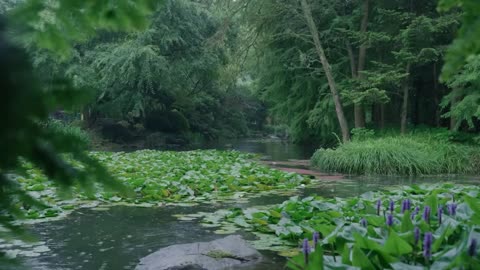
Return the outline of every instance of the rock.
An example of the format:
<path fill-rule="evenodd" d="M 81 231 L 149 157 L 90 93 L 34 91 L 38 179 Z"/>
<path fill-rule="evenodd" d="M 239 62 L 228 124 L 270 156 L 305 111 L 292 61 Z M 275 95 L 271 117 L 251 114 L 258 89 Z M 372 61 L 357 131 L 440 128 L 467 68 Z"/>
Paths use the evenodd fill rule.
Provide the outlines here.
<path fill-rule="evenodd" d="M 241 236 L 236 235 L 232 235 L 224 238 L 208 242 L 201 242 L 197 243 L 173 245 L 159 250 L 141 259 L 135 270 L 216 270 L 231 269 L 234 267 L 250 266 L 259 263 L 262 259 L 261 254 L 250 246 Z"/>

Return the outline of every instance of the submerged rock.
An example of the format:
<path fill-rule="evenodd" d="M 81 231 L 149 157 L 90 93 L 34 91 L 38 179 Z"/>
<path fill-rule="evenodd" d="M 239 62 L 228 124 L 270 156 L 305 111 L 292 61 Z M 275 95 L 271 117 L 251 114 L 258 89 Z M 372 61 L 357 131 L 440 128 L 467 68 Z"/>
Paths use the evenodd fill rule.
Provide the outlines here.
<path fill-rule="evenodd" d="M 262 258 L 261 254 L 253 248 L 240 236 L 237 235 L 227 236 L 227 237 L 209 242 L 201 242 L 197 243 L 173 245 L 159 250 L 141 259 L 135 270 L 220 270 L 238 268 L 245 266 L 250 266 L 260 262 Z"/>

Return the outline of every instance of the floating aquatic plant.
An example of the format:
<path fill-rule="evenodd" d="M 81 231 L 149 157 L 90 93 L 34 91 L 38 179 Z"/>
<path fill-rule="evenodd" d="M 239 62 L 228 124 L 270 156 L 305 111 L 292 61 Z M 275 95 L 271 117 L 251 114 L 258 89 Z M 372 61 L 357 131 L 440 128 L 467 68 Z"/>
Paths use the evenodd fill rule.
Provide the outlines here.
<path fill-rule="evenodd" d="M 392 214 L 388 214 L 387 217 L 386 221 L 386 225 L 390 227 L 393 226 L 394 222 L 393 216 Z"/>
<path fill-rule="evenodd" d="M 364 218 L 362 218 L 360 222 L 360 223 L 362 227 L 367 228 L 368 224 L 367 220 Z"/>
<path fill-rule="evenodd" d="M 415 247 L 418 243 L 420 238 L 420 231 L 419 227 L 415 227 L 414 232 L 414 239 Z"/>
<path fill-rule="evenodd" d="M 470 240 L 465 239 L 464 233 L 476 230 L 480 220 L 480 187 L 447 184 L 422 185 L 389 189 L 385 192 L 371 192 L 352 198 L 325 198 L 314 196 L 305 198 L 293 197 L 279 205 L 259 209 L 235 210 L 230 214 L 224 214 L 219 223 L 236 222 L 248 230 L 263 234 L 275 234 L 279 240 L 290 242 L 292 246 L 296 246 L 308 235 L 313 235 L 313 245 L 315 245 L 315 231 L 319 231 L 324 237 L 309 254 L 309 266 L 302 269 L 320 269 L 312 268 L 318 251 L 325 250 L 323 261 L 326 269 L 347 269 L 351 267 L 366 269 L 407 269 L 412 266 L 435 269 L 478 269 L 478 253 L 473 253 L 468 250 L 477 250 L 477 243 L 472 240 L 476 234 L 470 236 Z M 410 215 L 401 214 L 401 210 L 390 212 L 389 202 L 406 196 L 410 201 L 410 210 L 416 215 L 413 220 Z M 456 194 L 457 214 L 454 221 L 445 216 L 451 202 L 451 197 L 447 195 L 453 192 Z M 388 202 L 386 210 L 385 217 L 377 215 L 378 201 Z M 303 265 L 304 257 L 302 252 L 294 261 Z M 272 242 L 270 249 L 279 250 L 278 242 Z M 441 225 L 437 220 L 438 209 L 443 209 L 441 213 Z M 369 229 L 364 229 L 364 219 Z M 432 220 L 432 210 L 435 214 L 435 220 Z M 429 206 L 420 210 L 421 205 Z M 466 256 L 470 252 L 474 257 Z M 407 209 L 409 202 L 405 202 Z M 291 264 L 292 269 L 297 269 Z"/>
<path fill-rule="evenodd" d="M 424 240 L 423 245 L 424 243 L 423 250 L 423 256 L 427 259 L 431 258 L 432 254 L 431 255 L 432 250 L 433 236 L 431 232 L 427 232 L 426 234 L 425 232 Z"/>
<path fill-rule="evenodd" d="M 376 205 L 377 215 L 380 215 L 381 208 L 382 202 L 380 199 L 378 201 L 377 199 Z"/>
<path fill-rule="evenodd" d="M 431 208 L 429 206 L 425 206 L 424 211 L 422 216 L 423 220 L 427 223 L 430 223 L 430 216 Z"/>
<path fill-rule="evenodd" d="M 308 264 L 309 259 L 309 255 L 311 251 L 310 249 L 309 242 L 309 241 L 306 237 L 303 241 L 302 250 L 302 252 L 304 256 L 304 260 L 305 264 Z"/>

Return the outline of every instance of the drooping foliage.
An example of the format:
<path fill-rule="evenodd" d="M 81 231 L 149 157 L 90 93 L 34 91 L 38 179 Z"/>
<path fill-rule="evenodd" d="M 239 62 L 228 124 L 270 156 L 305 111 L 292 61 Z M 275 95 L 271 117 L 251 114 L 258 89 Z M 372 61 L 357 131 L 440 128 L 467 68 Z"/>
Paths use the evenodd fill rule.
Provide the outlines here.
<path fill-rule="evenodd" d="M 366 124 L 370 127 L 399 126 L 405 133 L 408 126 L 423 124 L 433 126 L 448 126 L 447 115 L 441 116 L 449 109 L 440 107 L 441 98 L 450 92 L 448 86 L 440 83 L 439 78 L 445 49 L 452 41 L 460 22 L 458 9 L 439 14 L 436 1 L 346 1 L 325 0 L 321 1 L 308 1 L 327 57 L 340 92 L 344 109 L 349 123 L 355 123 L 354 127 L 361 128 Z M 258 68 L 255 74 L 257 91 L 270 105 L 273 119 L 289 125 L 291 135 L 298 140 L 318 140 L 340 130 L 335 122 L 335 111 L 325 74 L 315 53 L 315 47 L 301 10 L 300 1 L 278 1 L 270 0 L 255 4 L 247 12 L 249 25 L 259 34 L 256 59 Z"/>
<path fill-rule="evenodd" d="M 222 21 L 222 16 L 206 1 L 167 1 L 153 16 L 150 26 L 143 31 L 129 34 L 106 32 L 98 32 L 95 38 L 77 48 L 69 62 L 59 63 L 40 52 L 36 58 L 41 69 L 48 65 L 53 72 L 65 73 L 80 86 L 96 89 L 96 100 L 89 105 L 90 114 L 93 110 L 102 116 L 125 121 L 132 125 L 139 124 L 152 131 L 184 133 L 189 132 L 198 133 L 207 138 L 216 138 L 222 136 L 244 136 L 255 124 L 263 121 L 262 104 L 255 100 L 250 93 L 248 85 L 236 83 L 241 75 L 239 70 L 227 73 L 237 60 L 232 58 L 237 52 L 236 42 L 239 38 L 240 26 L 235 21 L 226 26 Z"/>

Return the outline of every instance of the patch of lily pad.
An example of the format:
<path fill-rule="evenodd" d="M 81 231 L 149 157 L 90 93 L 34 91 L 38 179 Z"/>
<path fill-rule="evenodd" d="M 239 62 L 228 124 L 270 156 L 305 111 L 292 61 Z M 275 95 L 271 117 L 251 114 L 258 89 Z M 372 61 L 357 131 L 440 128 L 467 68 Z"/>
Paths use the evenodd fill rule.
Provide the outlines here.
<path fill-rule="evenodd" d="M 34 197 L 45 204 L 46 208 L 31 207 L 25 203 L 20 207 L 24 212 L 26 218 L 32 220 L 49 220 L 53 218 L 63 216 L 78 208 L 91 207 L 107 207 L 111 205 L 125 205 L 149 207 L 167 205 L 191 206 L 200 203 L 212 203 L 227 202 L 244 203 L 255 194 L 292 190 L 310 182 L 310 178 L 294 173 L 290 173 L 272 169 L 259 163 L 256 155 L 232 151 L 205 150 L 180 152 L 143 150 L 132 152 L 92 152 L 91 155 L 100 161 L 116 179 L 130 190 L 130 194 L 121 193 L 117 191 L 99 188 L 95 194 L 88 194 L 79 187 L 74 188 L 70 198 L 60 196 L 59 187 L 45 177 L 38 169 L 25 164 L 25 168 L 28 177 L 16 177 L 17 181 Z"/>

